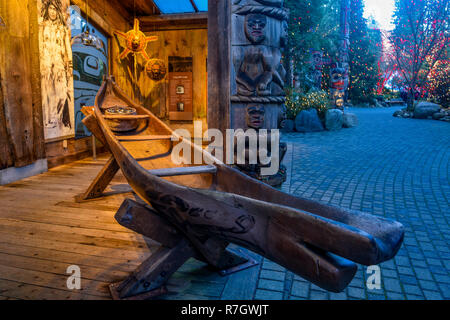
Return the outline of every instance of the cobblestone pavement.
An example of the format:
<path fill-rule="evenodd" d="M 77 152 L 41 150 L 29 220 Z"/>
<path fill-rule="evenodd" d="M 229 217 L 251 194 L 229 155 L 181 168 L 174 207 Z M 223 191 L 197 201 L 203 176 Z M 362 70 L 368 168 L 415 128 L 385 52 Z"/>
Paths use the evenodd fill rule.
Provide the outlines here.
<path fill-rule="evenodd" d="M 359 266 L 356 277 L 345 291 L 337 294 L 327 292 L 295 275 L 269 260 L 253 256 L 260 261 L 260 265 L 224 278 L 209 270 L 201 263 L 193 260 L 186 264 L 183 271 L 176 274 L 174 281 L 189 279 L 190 283 L 185 291 L 168 298 L 181 299 L 306 299 L 450 299 L 450 124 L 438 121 L 393 118 L 392 114 L 397 108 L 380 109 L 352 109 L 347 111 L 358 114 L 359 127 L 339 131 L 302 134 L 294 133 L 285 135 L 284 139 L 289 145 L 285 161 L 288 171 L 288 180 L 282 190 L 293 194 L 327 203 L 391 218 L 401 222 L 405 227 L 404 243 L 395 259 L 381 264 L 381 289 L 369 290 L 366 285 L 367 267 Z"/>

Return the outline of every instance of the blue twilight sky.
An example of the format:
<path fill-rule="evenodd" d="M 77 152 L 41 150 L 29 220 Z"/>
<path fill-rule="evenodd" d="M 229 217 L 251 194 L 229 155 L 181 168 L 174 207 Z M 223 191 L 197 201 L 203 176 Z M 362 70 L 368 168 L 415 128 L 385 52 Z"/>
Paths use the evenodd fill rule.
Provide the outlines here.
<path fill-rule="evenodd" d="M 367 18 L 370 16 L 373 16 L 379 25 L 381 29 L 386 30 L 392 30 L 393 26 L 391 23 L 392 15 L 394 11 L 395 7 L 395 0 L 365 0 L 365 10 L 364 17 Z"/>

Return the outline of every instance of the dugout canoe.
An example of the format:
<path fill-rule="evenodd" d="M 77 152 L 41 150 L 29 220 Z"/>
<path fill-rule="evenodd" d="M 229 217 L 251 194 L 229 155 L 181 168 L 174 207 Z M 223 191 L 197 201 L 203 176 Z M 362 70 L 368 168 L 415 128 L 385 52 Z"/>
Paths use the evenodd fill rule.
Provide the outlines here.
<path fill-rule="evenodd" d="M 191 242 L 205 244 L 211 239 L 218 239 L 237 244 L 255 252 L 277 263 L 326 290 L 340 292 L 350 283 L 357 269 L 356 263 L 367 265 L 376 265 L 394 257 L 402 244 L 404 232 L 402 225 L 398 222 L 362 212 L 344 209 L 284 193 L 223 164 L 202 148 L 179 136 L 147 109 L 131 100 L 115 82 L 111 76 L 104 81 L 95 100 L 94 114 L 108 147 L 135 193 L 181 231 Z M 171 158 L 171 152 L 177 143 L 188 143 L 192 149 L 202 153 L 208 164 L 198 165 L 175 165 Z M 113 132 L 108 123 L 112 121 L 137 121 L 136 130 L 125 132 Z M 105 115 L 105 110 L 117 106 L 127 106 L 135 109 L 137 114 L 118 116 Z M 203 246 L 205 259 L 214 265 L 214 246 Z"/>

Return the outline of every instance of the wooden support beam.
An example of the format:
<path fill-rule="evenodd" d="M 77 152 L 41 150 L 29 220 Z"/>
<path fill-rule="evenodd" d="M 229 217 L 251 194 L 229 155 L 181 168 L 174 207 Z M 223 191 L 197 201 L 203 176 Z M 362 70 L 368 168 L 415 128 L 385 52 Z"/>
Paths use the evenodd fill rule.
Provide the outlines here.
<path fill-rule="evenodd" d="M 190 0 L 190 2 L 193 7 L 195 11 L 195 12 L 199 12 L 199 10 L 194 0 Z"/>
<path fill-rule="evenodd" d="M 145 120 L 150 118 L 150 116 L 148 115 L 106 115 L 105 114 L 104 119 L 109 120 Z"/>
<path fill-rule="evenodd" d="M 198 13 L 176 14 L 168 14 L 149 16 L 143 16 L 139 17 L 141 28 L 144 32 L 148 32 L 161 30 L 182 29 L 207 29 L 208 14 L 205 12 L 196 12 Z"/>
<path fill-rule="evenodd" d="M 118 285 L 114 284 L 110 287 L 113 297 L 116 295 L 114 291 L 116 291 L 119 298 L 122 299 L 140 295 L 157 290 L 163 286 L 174 272 L 176 272 L 187 260 L 193 256 L 195 252 L 193 247 L 189 244 L 187 240 L 183 239 L 173 248 L 161 247 L 138 267 L 128 278 Z"/>
<path fill-rule="evenodd" d="M 214 174 L 218 171 L 217 170 L 216 166 L 212 165 L 208 165 L 204 166 L 186 167 L 181 167 L 169 168 L 149 170 L 150 173 L 159 177 L 179 176 L 186 175 L 200 174 L 209 173 Z"/>
<path fill-rule="evenodd" d="M 172 136 L 170 135 L 134 135 L 132 136 L 117 136 L 117 139 L 120 141 L 143 141 L 162 140 L 171 140 Z"/>
<path fill-rule="evenodd" d="M 218 129 L 224 134 L 230 127 L 230 101 L 231 97 L 230 88 L 230 58 L 231 53 L 230 42 L 231 28 L 230 24 L 231 18 L 231 2 L 227 0 L 208 0 L 208 64 L 207 68 L 208 72 L 208 112 L 207 116 L 208 122 L 208 128 L 214 128 Z"/>
<path fill-rule="evenodd" d="M 121 206 L 115 215 L 115 219 L 120 225 L 137 233 L 141 234 L 158 242 L 165 247 L 172 248 L 176 246 L 182 239 L 182 234 L 174 227 L 169 224 L 165 219 L 161 217 L 154 211 L 147 206 L 136 202 L 130 199 L 126 199 Z"/>
<path fill-rule="evenodd" d="M 104 191 L 110 183 L 120 168 L 113 156 L 111 156 L 107 163 L 98 174 L 86 191 L 86 192 L 80 195 L 76 196 L 75 200 L 78 202 L 82 202 L 83 201 L 97 198 L 102 196 Z"/>
<path fill-rule="evenodd" d="M 171 275 L 175 272 L 191 257 L 207 262 L 211 260 L 215 262 L 212 266 L 218 269 L 221 275 L 227 275 L 253 266 L 258 263 L 252 259 L 247 259 L 225 249 L 227 243 L 216 245 L 209 239 L 203 243 L 190 241 L 180 230 L 180 226 L 171 223 L 148 206 L 129 199 L 125 199 L 115 216 L 116 221 L 121 225 L 127 228 L 152 239 L 162 244 L 161 248 L 146 260 L 128 277 L 123 282 L 110 285 L 110 290 L 114 299 L 146 299 L 166 293 L 164 285 L 169 279 Z M 217 257 L 202 254 L 210 251 L 209 245 L 214 245 Z"/>

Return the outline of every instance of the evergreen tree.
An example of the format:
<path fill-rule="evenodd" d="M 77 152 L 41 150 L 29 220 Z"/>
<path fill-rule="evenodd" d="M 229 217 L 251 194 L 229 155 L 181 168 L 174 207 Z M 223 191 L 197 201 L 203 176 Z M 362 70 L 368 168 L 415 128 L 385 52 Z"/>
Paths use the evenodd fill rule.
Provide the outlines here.
<path fill-rule="evenodd" d="M 369 30 L 366 19 L 363 17 L 364 7 L 362 0 L 352 0 L 350 6 L 350 16 L 349 20 L 350 34 L 350 50 L 349 54 L 350 62 L 349 97 L 354 104 L 365 102 L 371 102 L 375 94 L 378 80 L 378 60 L 381 55 L 381 34 L 375 30 Z"/>
<path fill-rule="evenodd" d="M 299 73 L 304 80 L 304 76 L 309 70 L 310 66 L 311 50 L 319 50 L 323 52 L 325 60 L 329 57 L 330 53 L 336 50 L 334 47 L 338 39 L 339 23 L 339 0 L 309 0 L 305 1 L 291 0 L 285 0 L 285 6 L 289 9 L 290 17 L 288 24 L 289 35 L 288 44 L 289 49 L 286 53 L 287 61 L 294 61 L 293 70 Z M 306 84 L 306 81 L 301 82 Z"/>

